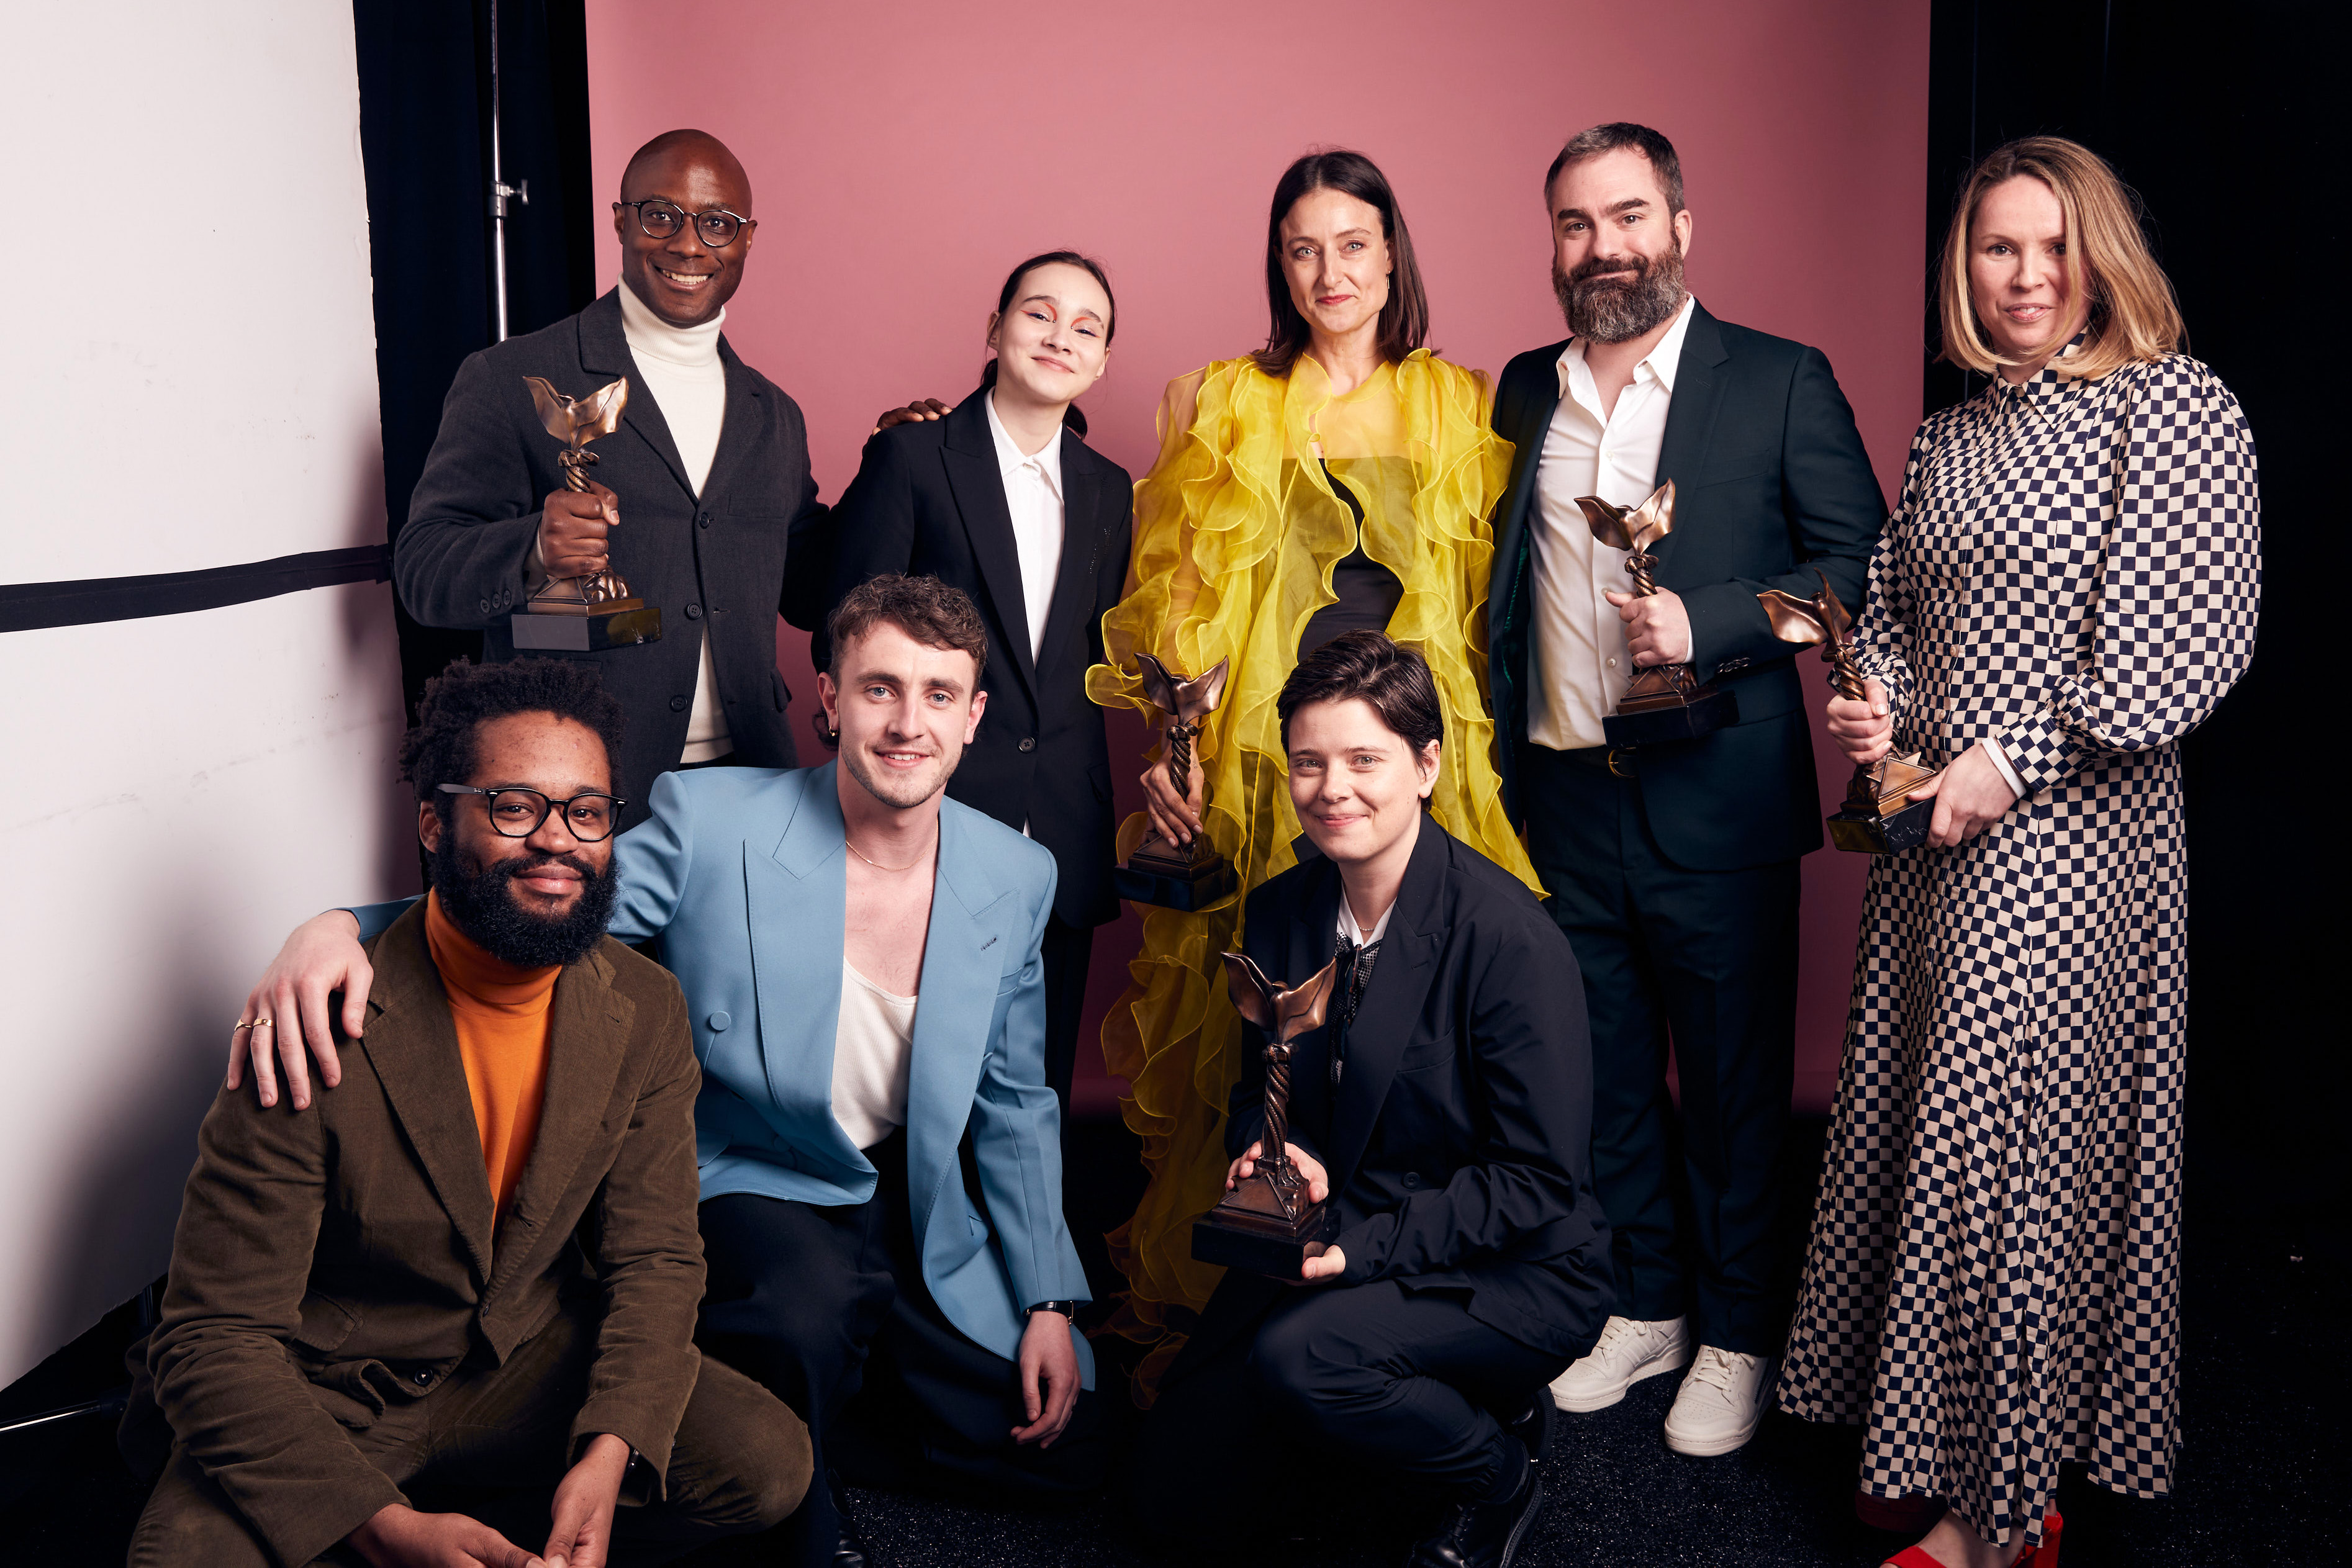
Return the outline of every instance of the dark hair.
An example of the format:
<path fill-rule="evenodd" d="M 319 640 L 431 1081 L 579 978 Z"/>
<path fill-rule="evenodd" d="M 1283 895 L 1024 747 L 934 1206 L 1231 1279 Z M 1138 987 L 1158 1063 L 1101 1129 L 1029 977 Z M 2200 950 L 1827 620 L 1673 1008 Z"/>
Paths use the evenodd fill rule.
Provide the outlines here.
<path fill-rule="evenodd" d="M 1361 629 L 1342 633 L 1299 662 L 1285 683 L 1277 697 L 1277 715 L 1286 750 L 1290 721 L 1298 709 L 1310 704 L 1361 698 L 1373 706 L 1386 727 L 1407 741 L 1415 755 L 1444 737 L 1443 708 L 1430 667 L 1418 651 L 1397 643 L 1381 632 Z"/>
<path fill-rule="evenodd" d="M 1292 300 L 1282 255 L 1281 225 L 1294 205 L 1307 193 L 1319 189 L 1335 189 L 1373 206 L 1381 215 L 1392 262 L 1388 298 L 1379 318 L 1378 348 L 1384 361 L 1394 364 L 1423 346 L 1429 327 L 1426 296 L 1402 213 L 1384 175 L 1367 157 L 1349 150 L 1311 152 L 1294 162 L 1279 180 L 1271 204 L 1265 261 L 1265 276 L 1271 319 L 1267 345 L 1251 355 L 1258 369 L 1269 376 L 1286 377 L 1311 340 L 1309 325 Z"/>
<path fill-rule="evenodd" d="M 832 654 L 828 673 L 838 682 L 843 648 L 879 624 L 890 623 L 928 647 L 958 649 L 970 654 L 975 662 L 975 688 L 986 664 L 988 649 L 984 622 L 971 600 L 963 591 L 933 576 L 887 574 L 872 578 L 850 591 L 830 613 L 825 630 Z"/>
<path fill-rule="evenodd" d="M 1659 132 L 1633 122 L 1612 122 L 1585 129 L 1570 138 L 1552 162 L 1545 177 L 1543 187 L 1547 203 L 1559 174 L 1565 167 L 1613 151 L 1630 149 L 1641 152 L 1652 165 L 1666 201 L 1669 217 L 1685 210 L 1685 190 L 1677 154 L 1672 143 Z"/>
<path fill-rule="evenodd" d="M 455 799 L 437 792 L 440 783 L 467 783 L 477 768 L 479 727 L 485 723 L 519 714 L 541 713 L 577 723 L 597 734 L 610 763 L 619 754 L 624 725 L 623 706 L 602 685 L 600 667 L 590 663 L 547 657 L 529 657 L 479 665 L 460 659 L 425 683 L 415 726 L 405 734 L 398 753 L 401 779 L 414 783 L 419 802 L 432 802 L 446 822 Z"/>
<path fill-rule="evenodd" d="M 1105 327 L 1104 340 L 1107 348 L 1115 336 L 1117 307 L 1106 272 L 1097 261 L 1072 250 L 1058 250 L 1035 256 L 1019 264 L 1008 277 L 1001 291 L 995 313 L 1001 318 L 1013 301 L 1016 289 L 1028 272 L 1045 265 L 1060 264 L 1080 267 L 1091 275 L 1102 288 L 1112 313 Z M 1074 402 L 1066 407 L 1063 423 L 1082 438 L 1087 431 L 1086 417 Z M 992 389 L 996 383 L 999 370 L 998 360 L 992 357 L 983 365 L 982 389 Z"/>

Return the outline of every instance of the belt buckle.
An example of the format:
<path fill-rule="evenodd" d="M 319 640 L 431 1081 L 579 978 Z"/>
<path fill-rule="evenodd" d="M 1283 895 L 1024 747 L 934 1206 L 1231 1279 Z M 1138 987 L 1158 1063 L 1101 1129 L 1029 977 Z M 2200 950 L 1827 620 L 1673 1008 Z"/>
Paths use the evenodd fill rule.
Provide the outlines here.
<path fill-rule="evenodd" d="M 1630 761 L 1634 748 L 1612 747 L 1608 749 L 1604 758 L 1605 768 L 1614 777 L 1630 779 L 1636 778 L 1634 774 L 1621 769 L 1618 765 L 1621 755 Z"/>

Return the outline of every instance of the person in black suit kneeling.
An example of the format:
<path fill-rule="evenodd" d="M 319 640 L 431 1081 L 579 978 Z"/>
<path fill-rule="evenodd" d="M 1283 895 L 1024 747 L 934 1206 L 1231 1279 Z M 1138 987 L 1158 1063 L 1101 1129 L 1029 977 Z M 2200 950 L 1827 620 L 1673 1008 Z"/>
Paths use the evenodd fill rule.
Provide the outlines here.
<path fill-rule="evenodd" d="M 1104 660 L 1101 617 L 1120 597 L 1129 558 L 1133 484 L 1127 471 L 1085 444 L 1086 420 L 1073 402 L 1104 374 L 1117 315 L 1101 266 L 1074 252 L 1055 251 L 1024 260 L 1006 279 L 985 332 L 992 351 L 980 389 L 955 407 L 933 400 L 887 413 L 835 509 L 831 603 L 881 574 L 932 575 L 964 591 L 982 612 L 993 657 L 982 675 L 988 711 L 947 793 L 1041 843 L 1055 856 L 1059 880 L 1043 949 L 1048 1012 L 1045 1073 L 1066 1114 L 1094 927 L 1117 917 L 1112 791 L 1102 711 L 1086 695 L 1087 668 Z M 829 652 L 817 646 L 815 667 L 825 668 Z"/>
<path fill-rule="evenodd" d="M 1587 1169 L 1591 1072 L 1581 984 L 1573 954 L 1553 921 L 1517 880 L 1446 832 L 1422 809 L 1437 779 L 1444 716 L 1427 664 L 1378 632 L 1340 635 L 1298 664 L 1278 697 L 1292 800 L 1306 831 L 1299 862 L 1249 894 L 1245 951 L 1265 975 L 1297 985 L 1339 957 L 1326 1023 L 1294 1043 L 1288 1155 L 1339 1212 L 1337 1237 L 1295 1283 L 1229 1270 L 1166 1377 L 1137 1453 L 1130 1492 L 1147 1527 L 1233 1537 L 1265 1517 L 1301 1525 L 1328 1511 L 1333 1493 L 1307 1478 L 1341 1474 L 1379 1488 L 1417 1481 L 1445 1505 L 1439 1527 L 1418 1543 L 1409 1562 L 1430 1568 L 1507 1565 L 1542 1507 L 1538 1473 L 1552 1406 L 1545 1385 L 1593 1344 L 1612 1306 L 1608 1232 Z M 1229 1100 L 1230 1185 L 1253 1170 L 1264 1125 L 1264 1032 L 1249 1027 L 1247 1064 Z"/>

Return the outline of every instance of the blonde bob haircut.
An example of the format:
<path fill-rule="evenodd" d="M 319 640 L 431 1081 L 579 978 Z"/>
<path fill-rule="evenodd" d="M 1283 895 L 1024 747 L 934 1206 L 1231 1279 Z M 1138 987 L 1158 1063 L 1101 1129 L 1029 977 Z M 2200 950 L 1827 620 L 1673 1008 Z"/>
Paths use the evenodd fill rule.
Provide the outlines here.
<path fill-rule="evenodd" d="M 1943 360 L 1985 375 L 2055 353 L 2072 334 L 2062 319 L 2054 337 L 2024 360 L 2006 358 L 1992 347 L 1971 299 L 1970 284 L 1971 228 L 1982 199 L 1991 189 L 2021 175 L 2038 179 L 2054 193 L 2063 213 L 2064 266 L 2069 301 L 2089 298 L 2083 349 L 2050 368 L 2072 378 L 2095 379 L 2130 363 L 2153 361 L 2179 348 L 2186 330 L 2170 282 L 2150 253 L 2141 225 L 2142 204 L 2100 156 L 2071 140 L 2040 135 L 2013 141 L 1990 152 L 1972 172 L 1960 195 L 1940 258 L 1937 282 Z"/>

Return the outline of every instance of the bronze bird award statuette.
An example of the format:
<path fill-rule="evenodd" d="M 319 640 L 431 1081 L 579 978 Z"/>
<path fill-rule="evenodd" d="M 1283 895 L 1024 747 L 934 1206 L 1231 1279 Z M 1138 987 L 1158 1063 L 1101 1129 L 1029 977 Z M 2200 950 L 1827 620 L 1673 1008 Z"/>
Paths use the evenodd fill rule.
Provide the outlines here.
<path fill-rule="evenodd" d="M 1612 747 L 1696 739 L 1738 722 L 1737 694 L 1700 684 L 1688 664 L 1672 664 L 1633 668 L 1626 692 L 1612 713 L 1602 717 L 1604 735 Z M 1670 478 L 1635 508 L 1622 508 L 1593 496 L 1576 499 L 1596 539 L 1608 547 L 1628 551 L 1625 565 L 1636 597 L 1650 598 L 1659 591 L 1651 572 L 1658 562 L 1649 549 L 1672 532 L 1675 486 Z"/>
<path fill-rule="evenodd" d="M 1932 821 L 1934 800 L 1909 801 L 1907 795 L 1941 771 L 1922 765 L 1919 752 L 1898 757 L 1891 751 L 1874 765 L 1858 765 L 1847 789 L 1844 805 L 1827 820 L 1832 842 L 1842 852 L 1879 854 L 1898 852 L 1924 842 Z M 1808 601 L 1774 589 L 1758 596 L 1776 635 L 1783 642 L 1802 645 L 1820 643 L 1832 670 L 1832 686 L 1842 698 L 1865 700 L 1865 678 L 1853 656 L 1852 618 L 1819 570 L 1822 591 Z"/>
<path fill-rule="evenodd" d="M 1114 868 L 1114 883 L 1121 898 L 1190 912 L 1202 910 L 1233 892 L 1239 881 L 1230 862 L 1213 849 L 1205 832 L 1195 835 L 1188 848 L 1163 841 L 1155 830 L 1141 841 L 1124 864 Z M 1223 659 L 1201 677 L 1191 679 L 1166 667 L 1150 654 L 1138 653 L 1139 670 L 1146 698 L 1168 716 L 1165 765 L 1167 778 L 1180 799 L 1188 793 L 1193 740 L 1207 716 L 1219 706 L 1229 670 L 1229 659 Z"/>
<path fill-rule="evenodd" d="M 617 572 L 609 570 L 589 578 L 551 578 L 530 596 L 523 609 L 510 617 L 512 642 L 518 650 L 589 652 L 657 641 L 661 636 L 660 612 L 635 596 Z M 597 455 L 585 449 L 587 443 L 615 431 L 628 396 L 628 381 L 623 377 L 575 401 L 563 395 L 543 378 L 528 375 L 525 379 L 546 430 L 565 446 L 558 457 L 567 488 L 584 494 L 591 488 L 584 470 L 597 464 Z"/>
<path fill-rule="evenodd" d="M 1243 953 L 1223 953 L 1232 998 L 1242 1016 L 1272 1036 L 1265 1049 L 1265 1133 L 1253 1171 L 1192 1227 L 1192 1253 L 1195 1260 L 1294 1281 L 1301 1279 L 1304 1261 L 1325 1251 L 1335 1230 L 1336 1213 L 1329 1202 L 1309 1203 L 1307 1178 L 1286 1153 L 1292 1040 L 1323 1025 L 1333 986 L 1336 957 L 1302 986 L 1291 988 L 1271 980 Z"/>

